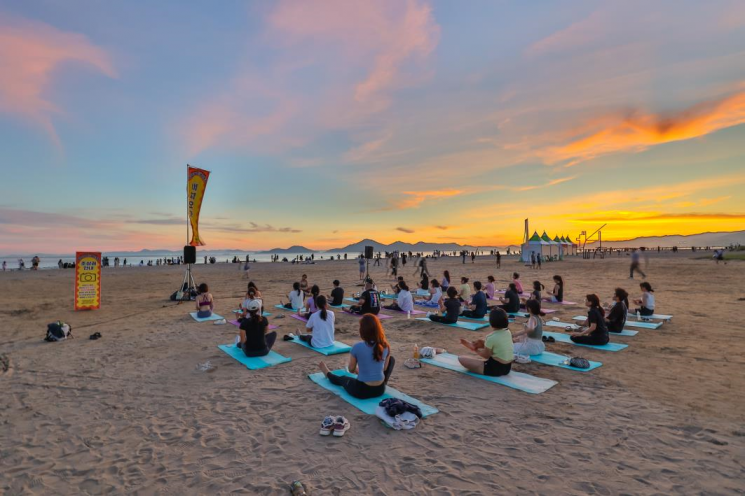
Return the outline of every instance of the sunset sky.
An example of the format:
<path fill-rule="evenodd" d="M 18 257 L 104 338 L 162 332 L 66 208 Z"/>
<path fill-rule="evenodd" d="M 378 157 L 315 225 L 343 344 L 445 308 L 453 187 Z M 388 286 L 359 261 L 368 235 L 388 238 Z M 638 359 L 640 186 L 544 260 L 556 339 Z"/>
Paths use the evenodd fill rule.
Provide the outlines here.
<path fill-rule="evenodd" d="M 456 242 L 490 246 L 521 242 L 525 217 L 533 230 L 572 237 L 606 223 L 604 239 L 745 229 L 745 1 L 470 1 L 380 0 L 159 2 L 40 0 L 0 3 L 0 254 L 181 247 L 185 241 L 186 163 L 212 171 L 202 212 L 201 233 L 209 249 L 234 248 L 253 250 L 301 244 L 318 250 L 338 247 L 368 237 L 381 242 Z"/>

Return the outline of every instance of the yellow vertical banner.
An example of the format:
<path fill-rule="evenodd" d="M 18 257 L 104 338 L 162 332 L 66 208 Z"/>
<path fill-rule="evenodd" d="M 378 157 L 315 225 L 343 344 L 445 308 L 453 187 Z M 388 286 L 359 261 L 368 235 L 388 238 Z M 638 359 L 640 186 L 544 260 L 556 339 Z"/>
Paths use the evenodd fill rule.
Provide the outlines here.
<path fill-rule="evenodd" d="M 187 193 L 188 217 L 192 232 L 191 241 L 188 243 L 192 246 L 204 246 L 205 244 L 200 237 L 198 227 L 200 211 L 210 172 L 205 170 L 188 166 L 187 177 Z"/>
<path fill-rule="evenodd" d="M 101 288 L 101 252 L 76 252 L 74 310 L 88 310 L 100 308 Z"/>

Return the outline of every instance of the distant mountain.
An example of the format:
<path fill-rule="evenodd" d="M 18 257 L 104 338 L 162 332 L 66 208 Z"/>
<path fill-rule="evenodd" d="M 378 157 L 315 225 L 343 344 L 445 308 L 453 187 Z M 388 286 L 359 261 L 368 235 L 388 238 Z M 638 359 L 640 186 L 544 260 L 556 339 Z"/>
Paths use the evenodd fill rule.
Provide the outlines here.
<path fill-rule="evenodd" d="M 738 244 L 745 245 L 745 231 L 734 231 L 732 232 L 711 232 L 688 235 L 672 235 L 634 238 L 629 240 L 617 241 L 603 241 L 603 247 L 624 248 L 629 248 L 644 247 L 653 248 L 658 246 L 663 247 L 671 247 L 676 246 L 681 248 L 694 246 L 699 247 L 723 247 L 732 244 Z"/>
<path fill-rule="evenodd" d="M 290 247 L 285 249 L 279 248 L 263 251 L 255 252 L 258 254 L 279 254 L 294 253 L 292 254 L 301 253 L 315 253 L 319 251 L 315 250 L 312 250 L 306 247 L 298 245 L 294 245 Z"/>
<path fill-rule="evenodd" d="M 482 250 L 495 248 L 502 249 L 507 247 L 485 246 L 476 247 L 471 245 L 461 245 L 457 243 L 429 243 L 420 241 L 414 244 L 397 241 L 390 244 L 385 244 L 369 239 L 365 239 L 356 243 L 348 245 L 342 248 L 337 248 L 326 250 L 326 253 L 333 252 L 357 252 L 362 253 L 365 246 L 372 246 L 375 252 L 395 251 L 430 252 L 435 250 L 446 251 L 444 252 L 459 251 L 465 249 L 471 251 L 478 249 Z"/>

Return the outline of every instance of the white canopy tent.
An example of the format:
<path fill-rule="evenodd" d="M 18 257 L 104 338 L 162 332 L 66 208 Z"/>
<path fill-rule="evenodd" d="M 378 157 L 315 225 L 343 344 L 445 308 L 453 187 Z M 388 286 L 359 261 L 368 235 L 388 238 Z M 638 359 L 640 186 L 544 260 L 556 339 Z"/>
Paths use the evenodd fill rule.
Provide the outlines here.
<path fill-rule="evenodd" d="M 534 235 L 527 242 L 522 245 L 522 253 L 521 260 L 524 262 L 530 262 L 532 253 L 546 257 L 550 255 L 550 244 L 544 240 L 534 231 Z"/>

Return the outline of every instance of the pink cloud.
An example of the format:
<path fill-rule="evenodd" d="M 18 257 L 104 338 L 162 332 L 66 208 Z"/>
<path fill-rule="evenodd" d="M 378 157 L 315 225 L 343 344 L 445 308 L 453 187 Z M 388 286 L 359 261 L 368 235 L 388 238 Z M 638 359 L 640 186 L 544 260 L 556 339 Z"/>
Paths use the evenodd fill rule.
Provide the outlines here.
<path fill-rule="evenodd" d="M 102 49 L 91 44 L 85 36 L 75 33 L 65 32 L 43 23 L 0 14 L 0 95 L 0 111 L 21 115 L 42 127 L 58 146 L 59 141 L 50 116 L 61 111 L 54 103 L 46 99 L 43 94 L 52 79 L 54 70 L 61 64 L 68 61 L 75 61 L 87 63 L 109 77 L 116 77 L 116 71 L 107 53 Z"/>
<path fill-rule="evenodd" d="M 326 131 L 358 129 L 370 124 L 370 117 L 389 107 L 393 91 L 419 83 L 422 77 L 421 65 L 438 44 L 439 30 L 428 3 L 422 0 L 387 0 L 372 2 L 357 0 L 330 0 L 326 1 L 279 1 L 266 16 L 266 31 L 250 44 L 273 54 L 269 66 L 254 67 L 252 51 L 242 54 L 244 62 L 234 78 L 200 104 L 189 119 L 185 132 L 193 154 L 217 145 L 284 152 L 307 144 Z M 299 82 L 306 72 L 325 74 L 323 81 L 312 78 L 299 89 Z M 350 153 L 371 153 L 377 144 L 373 142 Z"/>

